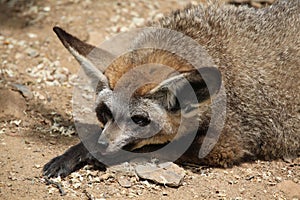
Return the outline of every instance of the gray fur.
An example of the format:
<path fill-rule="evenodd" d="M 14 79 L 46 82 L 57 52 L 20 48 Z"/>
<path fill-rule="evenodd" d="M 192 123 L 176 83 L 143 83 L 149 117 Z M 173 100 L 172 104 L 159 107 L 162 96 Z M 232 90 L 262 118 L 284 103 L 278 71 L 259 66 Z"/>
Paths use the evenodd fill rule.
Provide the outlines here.
<path fill-rule="evenodd" d="M 267 159 L 297 157 L 300 153 L 300 4 L 300 0 L 288 1 L 282 0 L 267 8 L 257 10 L 252 8 L 223 5 L 193 6 L 181 11 L 177 11 L 155 23 L 153 25 L 182 32 L 199 42 L 210 54 L 222 73 L 227 95 L 227 118 L 224 131 L 228 131 L 229 136 L 238 138 L 240 147 L 250 154 Z"/>
<path fill-rule="evenodd" d="M 174 139 L 178 140 L 185 137 L 195 128 L 198 133 L 190 149 L 181 157 L 179 161 L 226 167 L 250 157 L 255 158 L 271 159 L 282 158 L 286 159 L 298 157 L 300 153 L 300 0 L 288 1 L 282 0 L 269 7 L 259 10 L 246 7 L 237 7 L 226 5 L 208 5 L 190 6 L 183 10 L 179 10 L 149 25 L 156 27 L 174 30 L 190 37 L 199 43 L 205 49 L 195 50 L 191 43 L 180 43 L 180 37 L 176 38 L 172 37 L 160 38 L 161 34 L 155 30 L 139 35 L 133 43 L 134 48 L 146 47 L 149 42 L 160 44 L 161 40 L 171 50 L 171 54 L 154 49 L 140 50 L 135 50 L 115 60 L 101 75 L 107 78 L 110 89 L 99 91 L 97 114 L 100 121 L 105 121 L 100 143 L 108 145 L 107 152 L 112 154 L 130 143 L 134 149 L 150 144 L 161 144 Z M 141 73 L 133 74 L 130 82 L 122 85 L 121 90 L 115 90 L 116 84 L 122 75 L 134 66 L 160 61 L 171 66 L 184 66 L 190 64 L 172 54 L 172 50 L 179 49 L 181 55 L 192 59 L 199 58 L 200 68 L 207 67 L 207 71 L 202 78 L 197 77 L 197 73 L 191 70 L 175 77 L 166 76 L 164 80 L 159 80 L 163 83 L 145 93 L 138 92 L 133 96 L 128 108 L 123 107 L 128 104 L 119 92 L 127 89 L 142 77 Z M 198 105 L 186 103 L 182 115 L 173 111 L 176 104 L 175 99 L 170 97 L 168 89 L 171 84 L 177 92 L 185 92 L 179 89 L 185 87 L 178 81 L 184 74 L 190 82 L 195 81 L 201 85 L 204 79 L 219 77 L 211 68 L 216 68 L 221 72 L 222 80 L 222 85 L 216 84 L 219 88 L 214 88 L 214 92 L 218 91 L 217 95 L 211 93 L 210 101 L 206 101 L 208 92 L 203 88 L 197 88 L 196 94 L 205 95 Z M 134 115 L 147 116 L 151 121 L 150 125 L 139 129 L 131 120 Z M 191 120 L 183 126 L 184 133 L 178 136 L 176 132 L 182 116 L 188 118 L 195 117 L 195 112 L 198 116 L 196 120 L 197 126 Z M 226 110 L 219 113 L 213 113 L 211 108 L 224 105 L 222 100 L 213 100 L 227 96 L 227 105 Z M 76 49 L 83 45 L 88 50 L 92 47 L 77 41 L 75 46 L 67 42 L 77 40 L 68 35 L 69 39 L 65 40 L 61 36 L 61 40 Z M 198 158 L 200 148 L 202 144 L 211 151 L 207 156 Z M 156 135 L 147 135 L 152 128 L 159 130 Z M 205 134 L 210 124 L 213 129 L 205 140 Z M 112 116 L 104 116 L 108 108 Z M 220 121 L 226 116 L 225 125 Z M 211 118 L 218 119 L 209 124 Z M 80 54 L 86 53 L 77 49 Z M 221 131 L 221 135 L 217 135 L 217 131 Z"/>

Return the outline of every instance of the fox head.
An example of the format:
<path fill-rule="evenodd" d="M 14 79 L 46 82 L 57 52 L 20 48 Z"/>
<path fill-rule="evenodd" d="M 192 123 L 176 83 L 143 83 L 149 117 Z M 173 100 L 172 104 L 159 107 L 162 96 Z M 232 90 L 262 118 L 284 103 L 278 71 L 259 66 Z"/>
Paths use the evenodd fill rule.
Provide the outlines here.
<path fill-rule="evenodd" d="M 113 55 L 104 50 L 86 43 L 66 32 L 62 29 L 54 26 L 54 30 L 63 44 L 76 59 L 79 62 L 85 73 L 97 86 L 96 91 L 95 111 L 98 119 L 103 129 L 98 141 L 99 145 L 105 146 L 105 150 L 104 154 L 110 154 L 116 152 L 121 149 L 132 150 L 138 149 L 147 145 L 165 144 L 173 140 L 175 140 L 192 131 L 196 131 L 200 128 L 207 128 L 209 121 L 211 99 L 214 94 L 218 93 L 221 85 L 221 73 L 214 67 L 206 67 L 196 70 L 188 63 L 174 54 L 162 50 L 154 49 L 144 49 L 137 51 L 134 50 L 115 59 Z M 103 63 L 108 64 L 108 67 L 104 69 Z M 139 84 L 142 79 L 146 84 Z M 156 83 L 152 82 L 157 78 Z M 209 81 L 209 86 L 205 83 Z"/>

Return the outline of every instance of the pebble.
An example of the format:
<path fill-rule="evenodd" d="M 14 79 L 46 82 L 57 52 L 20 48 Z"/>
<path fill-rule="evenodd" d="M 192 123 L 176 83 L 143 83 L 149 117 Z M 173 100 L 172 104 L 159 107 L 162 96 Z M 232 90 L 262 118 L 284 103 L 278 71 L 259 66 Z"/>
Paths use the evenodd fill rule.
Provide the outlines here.
<path fill-rule="evenodd" d="M 67 76 L 64 74 L 60 74 L 58 73 L 53 76 L 53 80 L 56 79 L 60 82 L 66 82 L 67 80 Z"/>
<path fill-rule="evenodd" d="M 110 178 L 111 178 L 115 177 L 113 175 L 109 173 L 106 173 L 100 176 L 100 180 L 106 180 Z"/>
<path fill-rule="evenodd" d="M 73 187 L 76 189 L 80 188 L 81 187 L 81 183 L 79 182 L 77 183 L 73 183 Z"/>
<path fill-rule="evenodd" d="M 38 97 L 40 100 L 45 100 L 46 99 L 45 96 L 40 94 Z"/>
<path fill-rule="evenodd" d="M 27 68 L 26 71 L 30 76 L 36 78 L 36 82 L 40 85 L 42 85 L 39 83 L 44 83 L 49 86 L 60 86 L 64 85 L 69 86 L 71 85 L 73 80 L 70 80 L 69 77 L 70 73 L 68 69 L 64 67 L 61 67 L 61 63 L 57 60 L 53 61 L 53 62 L 46 58 L 43 58 L 38 65 L 35 66 L 31 68 Z M 28 51 L 29 55 L 32 52 Z"/>
<path fill-rule="evenodd" d="M 41 167 L 41 165 L 36 164 L 33 166 L 37 169 L 40 169 Z"/>
<path fill-rule="evenodd" d="M 38 51 L 30 47 L 25 50 L 25 51 L 27 54 L 29 56 L 33 58 L 38 56 L 39 55 Z"/>
<path fill-rule="evenodd" d="M 22 59 L 24 57 L 23 54 L 19 53 L 16 53 L 15 55 L 15 59 L 18 60 Z"/>
<path fill-rule="evenodd" d="M 93 176 L 94 177 L 98 176 L 98 171 L 97 170 L 91 171 L 92 170 L 87 170 L 87 175 Z"/>
<path fill-rule="evenodd" d="M 136 173 L 140 178 L 150 180 L 155 182 L 161 184 L 173 187 L 177 187 L 181 185 L 184 177 L 185 175 L 185 170 L 177 165 L 171 162 L 167 162 L 165 163 L 161 163 L 157 165 L 150 163 L 143 164 L 137 165 L 135 169 Z"/>
<path fill-rule="evenodd" d="M 133 17 L 132 21 L 135 25 L 140 26 L 144 24 L 145 23 L 145 19 L 143 18 Z"/>
<path fill-rule="evenodd" d="M 129 30 L 127 27 L 121 27 L 120 30 L 120 32 L 125 32 Z"/>
<path fill-rule="evenodd" d="M 277 182 L 281 182 L 282 180 L 282 178 L 280 177 L 275 177 L 275 179 Z"/>
<path fill-rule="evenodd" d="M 20 84 L 14 83 L 12 84 L 11 84 L 14 88 L 20 92 L 21 92 L 21 93 L 25 98 L 30 100 L 31 99 L 33 98 L 33 94 L 27 86 Z"/>
<path fill-rule="evenodd" d="M 50 12 L 51 11 L 51 7 L 47 6 L 43 8 L 43 11 L 46 12 Z"/>
<path fill-rule="evenodd" d="M 37 35 L 33 33 L 27 33 L 27 36 L 32 39 L 35 38 L 37 38 Z"/>
<path fill-rule="evenodd" d="M 121 186 L 125 188 L 130 188 L 132 185 L 130 181 L 125 177 L 123 176 L 121 176 L 117 178 L 117 180 L 120 185 Z"/>

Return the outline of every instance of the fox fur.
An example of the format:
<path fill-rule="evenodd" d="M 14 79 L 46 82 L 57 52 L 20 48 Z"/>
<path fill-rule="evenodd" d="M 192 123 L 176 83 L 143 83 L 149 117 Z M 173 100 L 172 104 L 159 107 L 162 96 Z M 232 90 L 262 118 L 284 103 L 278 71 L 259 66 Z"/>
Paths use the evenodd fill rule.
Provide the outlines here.
<path fill-rule="evenodd" d="M 189 81 L 194 84 L 203 84 L 203 79 L 210 78 L 214 83 L 208 94 L 207 89 L 200 87 L 200 91 L 196 91 L 196 95 L 202 95 L 203 99 L 199 98 L 198 111 L 198 126 L 197 134 L 192 144 L 176 162 L 182 163 L 188 162 L 213 166 L 228 167 L 250 159 L 292 159 L 300 156 L 300 0 L 291 1 L 281 0 L 269 7 L 261 9 L 249 8 L 245 6 L 238 7 L 220 4 L 189 6 L 182 10 L 177 10 L 155 22 L 149 24 L 150 27 L 157 27 L 177 31 L 191 38 L 203 47 L 212 59 L 208 61 L 204 60 L 202 65 L 212 67 L 204 68 L 200 77 L 187 61 L 171 53 L 160 50 L 141 50 L 128 53 L 115 60 L 103 71 L 86 70 L 87 74 L 99 81 L 98 92 L 101 97 L 103 91 L 107 90 L 111 96 L 122 75 L 137 66 L 149 63 L 157 63 L 169 66 L 177 71 Z M 158 134 L 144 139 L 136 139 L 131 132 L 124 133 L 120 127 L 115 127 L 103 112 L 114 112 L 122 107 L 120 105 L 111 110 L 110 106 L 103 103 L 102 99 L 98 97 L 96 111 L 98 118 L 105 127 L 100 138 L 104 136 L 108 151 L 114 152 L 130 144 L 132 151 L 152 144 L 164 144 L 178 138 L 186 136 L 192 127 L 186 127 L 186 134 L 177 137 L 175 133 L 179 126 L 181 115 L 172 110 L 184 108 L 176 108 L 175 102 L 167 98 L 163 87 L 174 79 L 167 77 L 166 81 L 161 84 L 147 85 L 137 90 L 134 96 L 138 108 L 133 108 L 134 112 L 139 109 L 148 113 L 150 121 L 155 120 L 159 123 L 160 115 L 156 108 L 166 110 L 166 120 L 161 122 L 165 125 Z M 221 86 L 225 88 L 227 100 L 226 107 L 226 118 L 218 140 L 208 155 L 202 159 L 198 158 L 199 149 L 204 139 L 211 117 L 211 100 L 222 90 Z M 100 54 L 109 56 L 106 52 L 91 45 L 85 43 L 56 26 L 54 30 L 65 46 L 83 66 L 90 62 L 96 66 L 97 61 L 85 58 L 93 51 Z M 75 164 L 67 169 L 63 167 L 72 161 L 69 155 L 73 155 L 77 149 L 82 149 L 82 143 L 72 148 L 61 156 L 53 159 L 44 168 L 44 174 L 49 176 L 66 175 L 75 169 Z M 183 54 L 197 59 L 202 52 L 196 52 L 189 48 L 188 44 L 184 44 Z M 153 39 L 153 35 L 142 35 L 133 42 L 138 46 Z M 83 162 L 93 158 L 84 155 L 87 151 L 78 150 L 78 156 L 84 157 Z M 178 75 L 175 82 L 180 83 L 180 75 Z M 110 146 L 118 141 L 120 146 Z M 217 122 L 213 128 L 218 129 Z M 133 82 L 137 77 L 132 77 Z M 142 99 L 143 103 L 137 103 Z"/>

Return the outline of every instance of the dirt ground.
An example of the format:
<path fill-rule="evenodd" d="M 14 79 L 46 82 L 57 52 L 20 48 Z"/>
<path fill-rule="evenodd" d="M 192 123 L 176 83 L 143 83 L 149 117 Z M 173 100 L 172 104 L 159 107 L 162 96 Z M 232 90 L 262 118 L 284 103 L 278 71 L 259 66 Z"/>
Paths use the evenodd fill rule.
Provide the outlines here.
<path fill-rule="evenodd" d="M 47 185 L 41 173 L 43 165 L 52 158 L 62 153 L 69 147 L 76 144 L 79 140 L 75 133 L 72 115 L 72 81 L 80 66 L 63 47 L 52 31 L 52 26 L 59 25 L 80 38 L 96 45 L 115 34 L 141 25 L 149 20 L 156 19 L 174 9 L 184 7 L 188 2 L 183 0 L 151 1 L 134 0 L 130 1 L 91 0 L 27 1 L 15 1 L 11 0 L 4 4 L 0 4 L 0 133 L 0 199 L 133 199 L 274 199 L 300 199 L 300 159 L 289 162 L 279 161 L 257 161 L 253 163 L 247 163 L 227 169 L 200 167 L 187 167 L 182 186 L 175 188 L 155 184 L 145 180 L 141 180 L 130 174 L 120 174 L 112 169 L 106 172 L 95 171 L 87 166 L 63 180 L 56 179 L 62 186 L 65 196 L 53 184 Z M 131 184 L 125 187 L 120 183 L 120 179 L 127 179 Z M 20 85 L 29 90 L 20 89 Z"/>

